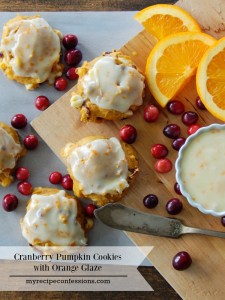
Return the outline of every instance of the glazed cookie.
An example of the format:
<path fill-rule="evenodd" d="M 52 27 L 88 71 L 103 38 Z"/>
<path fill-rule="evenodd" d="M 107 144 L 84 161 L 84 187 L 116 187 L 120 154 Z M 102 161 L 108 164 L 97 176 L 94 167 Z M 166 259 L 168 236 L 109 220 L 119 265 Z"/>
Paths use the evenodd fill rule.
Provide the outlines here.
<path fill-rule="evenodd" d="M 124 193 L 129 187 L 131 183 L 138 171 L 138 162 L 136 153 L 131 145 L 120 143 L 118 139 L 114 138 L 107 138 L 100 136 L 92 136 L 84 138 L 75 144 L 71 143 L 67 144 L 61 153 L 66 159 L 69 174 L 73 180 L 73 192 L 79 197 L 90 198 L 100 206 L 110 202 L 114 202 L 120 200 Z"/>
<path fill-rule="evenodd" d="M 40 188 L 35 188 L 27 206 L 27 211 L 24 217 L 21 221 L 22 236 L 33 246 L 79 246 L 86 245 L 87 241 L 87 233 L 90 228 L 86 219 L 85 218 L 82 206 L 74 197 L 66 193 L 65 191 L 51 188 L 46 188 L 38 187 Z"/>
<path fill-rule="evenodd" d="M 13 180 L 12 174 L 16 166 L 16 164 L 19 158 L 25 155 L 25 148 L 21 146 L 17 132 L 11 127 L 7 125 L 2 122 L 0 122 L 0 184 L 4 187 L 8 186 Z"/>
<path fill-rule="evenodd" d="M 62 74 L 63 66 L 60 62 L 60 55 L 61 51 L 60 40 L 61 34 L 59 31 L 53 30 L 45 20 L 39 16 L 34 16 L 30 17 L 26 16 L 18 16 L 8 21 L 4 26 L 0 48 L 1 55 L 0 58 L 0 67 L 8 78 L 11 80 L 15 80 L 20 83 L 25 85 L 26 89 L 30 90 L 38 87 L 40 83 L 47 81 L 51 84 L 54 84 L 54 79 Z"/>
<path fill-rule="evenodd" d="M 132 61 L 130 57 L 126 56 L 119 52 L 114 52 L 110 53 L 105 53 L 90 63 L 86 62 L 78 70 L 79 77 L 76 92 L 72 92 L 71 105 L 74 108 L 79 109 L 82 121 L 97 121 L 102 119 L 111 120 L 118 120 L 126 118 L 132 115 L 135 110 L 143 103 L 144 89 L 144 77 L 138 70 Z"/>

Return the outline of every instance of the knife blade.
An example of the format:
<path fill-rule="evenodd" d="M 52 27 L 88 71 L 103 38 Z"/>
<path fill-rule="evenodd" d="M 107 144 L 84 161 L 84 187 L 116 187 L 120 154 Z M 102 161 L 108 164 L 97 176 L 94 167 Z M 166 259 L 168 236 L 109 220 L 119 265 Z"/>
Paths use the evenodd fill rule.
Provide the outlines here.
<path fill-rule="evenodd" d="M 174 238 L 179 238 L 182 234 L 186 234 L 188 233 L 208 235 L 216 237 L 225 238 L 225 232 L 221 232 L 210 230 L 190 227 L 184 226 L 180 220 L 173 218 L 164 217 L 148 213 L 144 213 L 127 207 L 123 205 L 118 203 L 108 204 L 95 210 L 94 213 L 96 218 L 106 225 L 113 228 L 121 230 L 140 233 L 158 236 Z"/>

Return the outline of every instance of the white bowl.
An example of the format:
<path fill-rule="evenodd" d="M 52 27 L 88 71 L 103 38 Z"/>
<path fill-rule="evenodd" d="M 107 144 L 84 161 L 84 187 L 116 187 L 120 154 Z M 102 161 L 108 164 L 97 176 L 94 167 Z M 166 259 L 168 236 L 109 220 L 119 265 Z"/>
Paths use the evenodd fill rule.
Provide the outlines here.
<path fill-rule="evenodd" d="M 189 193 L 187 192 L 185 184 L 182 179 L 182 175 L 181 164 L 183 162 L 184 158 L 184 154 L 190 146 L 193 140 L 197 139 L 199 136 L 206 132 L 208 132 L 212 130 L 225 130 L 225 125 L 216 124 L 212 124 L 212 125 L 200 128 L 196 133 L 188 137 L 185 143 L 181 149 L 179 150 L 178 157 L 175 164 L 176 172 L 176 180 L 180 187 L 180 190 L 182 194 L 187 200 L 191 206 L 198 208 L 202 213 L 212 215 L 216 217 L 224 216 L 225 214 L 225 185 L 224 188 L 224 211 L 216 211 L 215 209 L 211 209 L 203 207 L 203 205 L 197 202 L 199 200 L 193 200 Z M 225 155 L 224 157 L 224 169 L 225 167 Z M 216 193 L 215 196 L 213 200 L 217 199 L 216 198 Z M 218 149 L 221 150 L 223 149 Z"/>

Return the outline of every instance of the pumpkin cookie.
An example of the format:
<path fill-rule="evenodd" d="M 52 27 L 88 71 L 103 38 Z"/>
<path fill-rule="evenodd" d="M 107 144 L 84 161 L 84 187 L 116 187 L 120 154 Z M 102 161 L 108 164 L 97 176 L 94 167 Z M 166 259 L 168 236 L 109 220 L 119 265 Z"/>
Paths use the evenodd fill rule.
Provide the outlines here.
<path fill-rule="evenodd" d="M 66 193 L 65 191 L 51 188 L 46 188 L 38 187 L 40 188 L 35 188 L 27 206 L 27 213 L 21 221 L 22 236 L 33 246 L 79 246 L 86 245 L 87 241 L 87 233 L 90 228 L 89 224 L 85 218 L 82 206 L 74 197 Z"/>
<path fill-rule="evenodd" d="M 17 16 L 6 23 L 3 28 L 3 32 L 0 47 L 1 56 L 0 57 L 0 67 L 8 78 L 11 80 L 15 80 L 20 83 L 25 85 L 26 89 L 30 90 L 38 87 L 40 83 L 47 81 L 51 84 L 54 84 L 54 79 L 62 74 L 63 66 L 60 62 L 60 56 L 61 50 L 60 41 L 61 33 L 55 30 L 53 30 L 45 20 L 39 16 L 34 16 L 30 17 L 26 16 Z"/>
<path fill-rule="evenodd" d="M 66 160 L 69 174 L 73 180 L 73 192 L 79 197 L 90 198 L 99 205 L 103 205 L 110 202 L 114 202 L 120 200 L 130 185 L 138 171 L 138 162 L 136 153 L 132 146 L 124 143 L 120 143 L 118 139 L 114 138 L 107 138 L 100 136 L 92 136 L 84 138 L 75 144 L 71 143 L 66 145 L 61 154 Z"/>
<path fill-rule="evenodd" d="M 130 57 L 124 55 L 120 52 L 113 52 L 111 53 L 105 53 L 90 63 L 86 62 L 78 70 L 79 77 L 76 92 L 72 92 L 71 102 L 71 106 L 79 110 L 81 117 L 81 121 L 93 121 L 95 122 L 102 119 L 111 120 L 119 120 L 130 117 L 133 113 L 143 103 L 144 89 L 144 77 L 133 63 Z"/>
<path fill-rule="evenodd" d="M 0 184 L 4 187 L 8 186 L 13 180 L 12 174 L 16 166 L 16 164 L 19 158 L 25 155 L 25 148 L 21 146 L 17 132 L 11 127 L 2 122 L 0 122 Z"/>

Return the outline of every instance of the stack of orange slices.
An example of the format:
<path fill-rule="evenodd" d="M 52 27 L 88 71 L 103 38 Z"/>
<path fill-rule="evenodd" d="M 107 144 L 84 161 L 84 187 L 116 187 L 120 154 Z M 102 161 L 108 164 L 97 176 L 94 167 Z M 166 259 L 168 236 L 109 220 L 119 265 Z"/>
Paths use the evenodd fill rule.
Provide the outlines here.
<path fill-rule="evenodd" d="M 150 90 L 152 94 L 159 104 L 163 107 L 181 91 L 185 87 L 192 77 L 196 75 L 197 68 L 201 59 L 207 50 L 215 44 L 216 40 L 212 37 L 202 32 L 196 20 L 188 13 L 184 10 L 174 5 L 159 4 L 157 5 L 151 6 L 137 13 L 135 19 L 142 23 L 145 28 L 159 40 L 149 55 L 146 66 L 146 77 Z M 201 97 L 201 91 L 204 90 L 204 85 L 201 80 L 201 89 L 198 89 Z M 204 71 L 198 71 L 199 77 L 203 77 L 199 74 Z"/>

